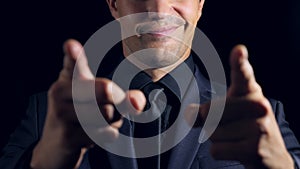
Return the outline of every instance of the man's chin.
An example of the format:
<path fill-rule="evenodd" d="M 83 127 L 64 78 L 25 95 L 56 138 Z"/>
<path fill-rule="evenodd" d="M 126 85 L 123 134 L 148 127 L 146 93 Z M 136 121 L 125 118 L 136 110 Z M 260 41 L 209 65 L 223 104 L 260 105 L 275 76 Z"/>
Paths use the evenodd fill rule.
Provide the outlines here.
<path fill-rule="evenodd" d="M 162 68 L 170 66 L 176 63 L 179 59 L 178 57 L 173 55 L 171 56 L 164 53 L 152 53 L 152 51 L 150 55 L 150 52 L 148 56 L 145 55 L 141 56 L 136 56 L 131 59 L 133 59 L 132 61 L 137 65 L 144 65 L 143 68 Z"/>

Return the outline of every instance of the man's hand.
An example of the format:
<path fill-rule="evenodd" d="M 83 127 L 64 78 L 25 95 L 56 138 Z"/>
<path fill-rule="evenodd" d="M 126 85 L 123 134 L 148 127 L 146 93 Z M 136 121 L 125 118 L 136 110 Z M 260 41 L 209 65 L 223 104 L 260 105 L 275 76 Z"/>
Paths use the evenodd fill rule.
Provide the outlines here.
<path fill-rule="evenodd" d="M 212 142 L 211 153 L 214 158 L 218 160 L 238 160 L 248 168 L 293 169 L 294 164 L 292 159 L 286 148 L 278 126 L 272 109 L 270 104 L 263 94 L 261 88 L 255 79 L 253 69 L 248 60 L 248 53 L 246 47 L 242 45 L 237 45 L 232 51 L 230 59 L 231 71 L 231 85 L 229 88 L 224 111 L 223 116 L 219 125 L 211 138 Z M 204 119 L 207 115 L 209 104 L 200 106 L 200 116 Z"/>
<path fill-rule="evenodd" d="M 118 117 L 117 121 L 114 115 L 114 109 L 113 104 L 117 102 L 121 104 L 131 102 L 136 110 L 137 111 L 131 113 L 137 114 L 142 111 L 146 103 L 144 95 L 139 91 L 130 91 L 126 93 L 111 81 L 103 78 L 97 78 L 95 79 L 88 66 L 87 59 L 80 43 L 74 40 L 68 40 L 64 45 L 65 56 L 64 59 L 64 66 L 60 73 L 58 80 L 53 84 L 48 92 L 48 110 L 46 120 L 42 137 L 34 149 L 31 164 L 31 168 L 54 169 L 59 169 L 76 168 L 80 163 L 81 158 L 86 149 L 90 147 L 94 144 L 83 130 L 77 118 L 72 100 L 78 101 L 79 106 L 87 107 L 90 105 L 91 97 L 92 96 L 79 89 L 84 89 L 84 86 L 95 85 L 95 93 L 100 111 L 110 125 L 104 124 L 99 124 L 95 125 L 91 124 L 91 130 L 94 130 L 101 140 L 102 141 L 112 141 L 118 138 L 119 131 L 118 130 L 122 124 L 122 118 Z M 76 80 L 76 84 L 84 85 L 79 88 L 75 88 L 76 92 L 81 93 L 80 98 L 72 98 L 72 80 Z M 92 128 L 94 126 L 100 126 L 102 128 Z M 77 67 L 75 65 L 77 61 Z M 114 90 L 112 93 L 112 87 Z"/>

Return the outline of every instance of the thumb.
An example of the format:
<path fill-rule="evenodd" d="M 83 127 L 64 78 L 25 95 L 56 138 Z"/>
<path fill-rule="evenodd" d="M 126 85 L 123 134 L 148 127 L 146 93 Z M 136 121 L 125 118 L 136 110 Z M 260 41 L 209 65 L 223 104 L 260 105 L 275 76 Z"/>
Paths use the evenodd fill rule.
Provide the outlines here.
<path fill-rule="evenodd" d="M 238 45 L 233 48 L 230 58 L 231 74 L 231 85 L 228 92 L 228 96 L 242 96 L 250 94 L 254 92 L 260 91 L 260 87 L 256 82 L 252 66 L 249 62 L 248 57 L 248 53 L 247 48 L 243 45 Z"/>
<path fill-rule="evenodd" d="M 87 59 L 83 47 L 78 41 L 71 39 L 67 40 L 64 44 L 64 51 L 65 53 L 63 70 L 61 71 L 60 78 L 65 79 L 72 80 L 73 76 L 77 79 L 81 79 L 88 80 L 94 79 L 94 76 L 90 70 Z"/>

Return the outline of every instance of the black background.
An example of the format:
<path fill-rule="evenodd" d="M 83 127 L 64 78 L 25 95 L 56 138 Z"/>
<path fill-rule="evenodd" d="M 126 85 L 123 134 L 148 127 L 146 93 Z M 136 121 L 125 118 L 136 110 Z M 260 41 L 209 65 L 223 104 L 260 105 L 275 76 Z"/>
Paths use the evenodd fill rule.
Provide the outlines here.
<path fill-rule="evenodd" d="M 1 2 L 1 54 L 0 69 L 1 77 L 1 102 L 0 131 L 1 135 L 0 148 L 6 143 L 9 135 L 14 129 L 24 115 L 28 97 L 34 93 L 47 90 L 57 77 L 62 65 L 63 56 L 62 43 L 69 38 L 74 38 L 83 43 L 97 30 L 112 19 L 106 6 L 106 0 L 93 0 L 89 1 L 75 0 L 68 0 L 60 1 L 56 0 L 46 1 L 31 0 L 31 1 L 12 0 L 8 2 Z M 298 0 L 281 1 L 277 0 L 253 1 L 246 0 L 242 1 L 238 0 L 225 1 L 215 0 L 206 0 L 202 17 L 199 23 L 199 27 L 209 38 L 216 48 L 222 60 L 226 70 L 228 71 L 228 57 L 231 49 L 235 44 L 242 43 L 248 46 L 250 57 L 250 61 L 254 67 L 256 78 L 263 88 L 265 95 L 281 100 L 285 104 L 286 117 L 298 138 L 300 138 L 300 130 L 298 120 L 300 116 L 299 105 L 300 84 L 299 80 L 300 42 L 300 5 Z"/>

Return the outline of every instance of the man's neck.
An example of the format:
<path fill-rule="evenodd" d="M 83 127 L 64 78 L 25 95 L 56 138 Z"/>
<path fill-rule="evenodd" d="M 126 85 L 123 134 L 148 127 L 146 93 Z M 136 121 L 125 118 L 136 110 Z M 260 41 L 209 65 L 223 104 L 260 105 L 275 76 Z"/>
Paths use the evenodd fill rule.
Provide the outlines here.
<path fill-rule="evenodd" d="M 183 56 L 185 57 L 182 57 L 175 63 L 171 65 L 165 67 L 152 69 L 145 70 L 146 73 L 150 76 L 151 76 L 153 82 L 157 82 L 158 81 L 162 78 L 167 74 L 173 70 L 187 59 L 189 55 Z"/>
<path fill-rule="evenodd" d="M 168 66 L 157 68 L 150 69 L 144 70 L 143 67 L 135 64 L 138 67 L 145 71 L 149 76 L 151 76 L 153 82 L 157 82 L 158 81 L 162 78 L 167 74 L 173 70 L 182 63 L 188 58 L 191 52 L 191 50 L 186 50 L 184 54 L 180 57 L 178 61 L 175 62 L 175 63 Z"/>

